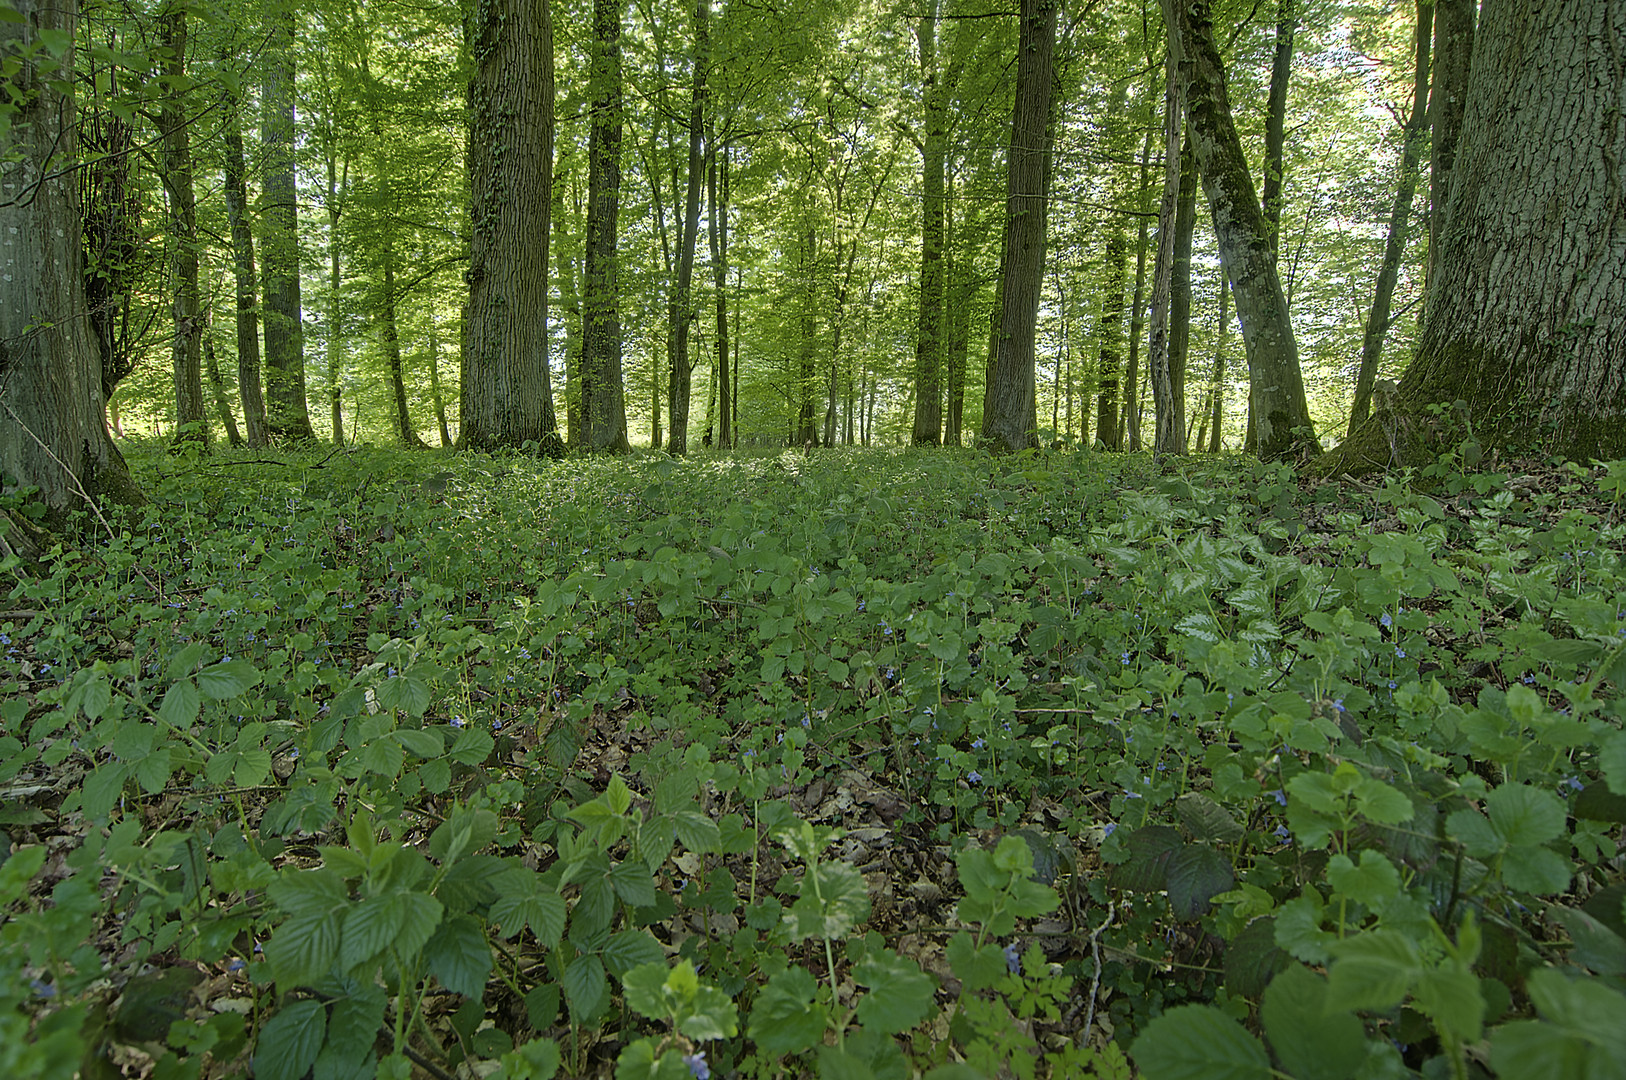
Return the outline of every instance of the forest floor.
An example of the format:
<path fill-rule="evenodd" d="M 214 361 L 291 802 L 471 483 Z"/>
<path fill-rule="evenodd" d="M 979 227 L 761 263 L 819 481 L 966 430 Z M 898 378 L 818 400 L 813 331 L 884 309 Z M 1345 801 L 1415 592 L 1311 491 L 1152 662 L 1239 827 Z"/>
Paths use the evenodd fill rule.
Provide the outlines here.
<path fill-rule="evenodd" d="M 179 458 L 137 446 L 131 462 L 152 502 L 129 518 L 84 521 L 82 542 L 36 569 L 10 563 L 0 626 L 0 1076 L 135 1077 L 320 1077 L 1095 1076 L 1179 1077 L 1537 1075 L 1542 1062 L 1626 1057 L 1626 886 L 1619 852 L 1625 818 L 1626 467 L 1507 461 L 1468 475 L 1451 463 L 1366 483 L 1302 483 L 1289 468 L 1230 457 L 1158 465 L 1141 455 L 830 451 L 771 456 L 565 460 L 358 451 Z"/>

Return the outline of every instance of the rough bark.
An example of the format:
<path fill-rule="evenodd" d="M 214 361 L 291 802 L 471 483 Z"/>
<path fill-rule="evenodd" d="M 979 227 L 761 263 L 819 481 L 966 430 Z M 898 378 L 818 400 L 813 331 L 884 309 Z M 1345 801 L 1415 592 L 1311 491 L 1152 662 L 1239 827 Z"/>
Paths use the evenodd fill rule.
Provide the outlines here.
<path fill-rule="evenodd" d="M 1417 30 L 1415 38 L 1414 97 L 1411 113 L 1404 126 L 1402 155 L 1383 258 L 1375 283 L 1373 303 L 1366 322 L 1354 396 L 1347 434 L 1352 434 L 1369 414 L 1372 392 L 1383 344 L 1390 321 L 1390 306 L 1409 232 L 1411 211 L 1426 132 L 1426 108 L 1433 7 L 1432 0 L 1416 0 Z"/>
<path fill-rule="evenodd" d="M 102 356 L 102 392 L 110 401 L 115 387 L 134 370 L 139 356 L 140 330 L 131 324 L 132 298 L 148 291 L 143 280 L 159 249 L 149 244 L 141 224 L 144 204 L 143 185 L 132 182 L 137 156 L 132 122 L 105 109 L 91 108 L 81 111 L 77 135 L 85 163 L 80 172 L 85 260 L 85 287 L 88 312 Z M 91 78 L 106 78 L 109 98 L 120 94 L 119 69 L 111 65 L 101 70 L 93 60 Z"/>
<path fill-rule="evenodd" d="M 264 348 L 268 434 L 273 440 L 296 442 L 315 441 L 306 403 L 295 170 L 295 123 L 294 14 L 292 8 L 270 16 L 271 32 L 264 68 L 262 138 L 265 155 L 261 248 L 264 295 Z"/>
<path fill-rule="evenodd" d="M 554 86 L 550 6 L 511 0 L 479 0 L 470 19 L 468 49 L 476 70 L 471 84 L 468 159 L 471 198 L 469 292 L 465 316 L 459 448 L 481 450 L 521 446 L 528 441 L 547 454 L 561 452 L 549 374 L 547 323 Z"/>
<path fill-rule="evenodd" d="M 914 415 L 911 442 L 916 445 L 940 445 L 942 439 L 945 204 L 945 171 L 947 136 L 947 102 L 937 60 L 937 3 L 929 0 L 918 28 L 919 59 L 923 101 L 921 252 L 914 380 Z"/>
<path fill-rule="evenodd" d="M 728 225 L 727 214 L 728 184 L 728 150 L 724 147 L 713 151 L 708 172 L 708 237 L 712 267 L 715 304 L 717 357 L 716 362 L 720 392 L 719 435 L 717 445 L 722 450 L 731 449 L 733 444 L 733 427 L 732 423 L 733 393 L 730 370 L 727 289 L 727 264 Z"/>
<path fill-rule="evenodd" d="M 1265 164 L 1262 188 L 1262 211 L 1269 230 L 1271 250 L 1275 254 L 1279 249 L 1279 236 L 1285 174 L 1284 164 L 1285 114 L 1298 14 L 1298 0 L 1278 0 L 1277 19 L 1271 78 L 1267 96 L 1265 142 Z"/>
<path fill-rule="evenodd" d="M 1211 453 L 1218 453 L 1222 447 L 1222 438 L 1226 368 L 1226 352 L 1228 347 L 1231 322 L 1228 309 L 1229 294 L 1224 286 L 1225 269 L 1222 262 L 1221 272 L 1222 278 L 1219 294 L 1219 308 L 1213 369 L 1207 450 Z"/>
<path fill-rule="evenodd" d="M 1626 86 L 1626 8 L 1613 0 L 1581 0 L 1557 6 L 1534 0 L 1491 0 L 1485 6 L 1474 55 L 1437 273 L 1429 285 L 1426 317 L 1415 360 L 1401 379 L 1391 409 L 1378 408 L 1351 438 L 1317 464 L 1325 472 L 1354 471 L 1428 460 L 1436 450 L 1469 439 L 1518 452 L 1563 455 L 1579 460 L 1626 457 L 1626 326 L 1620 297 L 1626 296 L 1626 261 L 1619 256 L 1623 223 L 1618 154 L 1626 142 L 1626 112 L 1620 108 L 1621 87 Z M 1442 420 L 1428 416 L 1427 405 L 1457 405 Z"/>
<path fill-rule="evenodd" d="M 983 432 L 997 450 L 1014 451 L 1033 446 L 1036 440 L 1035 343 L 1038 307 L 1043 278 L 1048 199 L 1051 171 L 1051 105 L 1055 81 L 1054 52 L 1057 16 L 1057 0 L 1021 0 L 1014 115 L 1008 157 L 1007 208 L 1001 267 L 1001 303 Z"/>
<path fill-rule="evenodd" d="M 1220 249 L 1228 266 L 1234 302 L 1242 325 L 1250 372 L 1250 402 L 1259 456 L 1266 461 L 1319 452 L 1305 395 L 1295 337 L 1278 273 L 1268 224 L 1262 212 L 1232 116 L 1222 61 L 1214 41 L 1208 0 L 1174 0 L 1184 52 L 1191 63 L 1187 87 L 1190 134 Z"/>
<path fill-rule="evenodd" d="M 1172 6 L 1180 0 L 1162 0 L 1165 22 L 1168 29 L 1165 62 L 1164 143 L 1164 181 L 1158 216 L 1158 239 L 1147 363 L 1152 381 L 1155 416 L 1154 454 L 1159 457 L 1185 454 L 1187 442 L 1183 394 L 1175 395 L 1171 363 L 1171 332 L 1177 224 L 1181 183 L 1181 147 L 1184 121 L 1187 68 Z"/>
<path fill-rule="evenodd" d="M 799 323 L 800 336 L 795 387 L 796 414 L 790 440 L 793 445 L 805 447 L 817 444 L 818 436 L 815 424 L 815 407 L 814 393 L 818 382 L 817 363 L 817 302 L 815 268 L 817 264 L 817 236 L 813 225 L 804 227 L 800 255 Z"/>
<path fill-rule="evenodd" d="M 0 22 L 0 56 L 38 47 L 42 33 L 62 33 L 70 43 L 57 63 L 42 49 L 11 78 L 19 95 L 8 139 L 12 153 L 0 157 L 0 467 L 10 484 L 38 487 L 38 498 L 57 516 L 88 499 L 140 502 L 141 497 L 106 429 L 100 352 L 86 314 L 79 195 L 74 178 L 57 174 L 75 161 L 77 146 L 71 90 L 74 66 L 71 42 L 78 16 L 76 1 L 10 0 L 23 22 Z M 0 532 L 0 544 L 28 557 L 39 554 L 38 537 L 13 517 L 17 529 Z"/>
<path fill-rule="evenodd" d="M 169 280 L 172 319 L 171 368 L 177 420 L 175 443 L 192 443 L 207 449 L 211 438 L 202 385 L 201 348 L 204 322 L 201 307 L 195 197 L 189 127 L 181 89 L 186 79 L 187 20 L 185 7 L 177 3 L 164 10 L 159 17 L 162 68 L 171 88 L 160 104 L 164 169 L 162 179 L 168 208 Z"/>
<path fill-rule="evenodd" d="M 326 210 L 329 221 L 328 243 L 329 254 L 328 309 L 325 348 L 326 354 L 331 435 L 335 446 L 345 446 L 342 392 L 343 347 L 341 342 L 340 323 L 342 316 L 342 289 L 339 223 L 344 209 L 343 200 L 348 184 L 349 160 L 348 150 L 343 154 L 342 174 L 337 154 L 330 145 L 326 161 L 327 173 Z"/>
<path fill-rule="evenodd" d="M 1188 142 L 1181 150 L 1178 195 L 1174 227 L 1173 273 L 1170 292 L 1169 359 L 1170 391 L 1184 418 L 1186 410 L 1186 384 L 1190 361 L 1192 275 L 1192 254 L 1197 212 L 1198 177 L 1193 149 Z M 1222 273 L 1220 292 L 1225 291 L 1226 283 Z"/>
<path fill-rule="evenodd" d="M 1445 232 L 1457 146 L 1461 136 L 1475 39 L 1478 0 L 1437 0 L 1434 15 L 1434 40 L 1431 83 L 1428 111 L 1431 134 L 1429 257 L 1426 280 L 1431 283 L 1439 267 L 1438 258 Z"/>
<path fill-rule="evenodd" d="M 590 80 L 593 96 L 591 115 L 581 385 L 585 445 L 594 451 L 624 452 L 629 449 L 624 400 L 617 241 L 620 203 L 623 111 L 620 4 L 617 0 L 594 0 L 593 16 L 594 42 Z"/>
<path fill-rule="evenodd" d="M 583 296 L 585 292 L 585 254 L 579 262 L 574 255 L 570 234 L 573 215 L 566 213 L 566 196 L 573 188 L 571 144 L 563 141 L 558 149 L 551 189 L 551 218 L 552 248 L 558 295 L 557 313 L 564 330 L 564 408 L 567 445 L 572 448 L 583 447 L 588 443 L 587 421 L 584 416 L 586 390 L 583 373 L 585 338 Z M 583 278 L 582 287 L 578 289 L 578 278 Z"/>
<path fill-rule="evenodd" d="M 250 448 L 261 448 L 268 444 L 267 416 L 262 387 L 262 370 L 259 334 L 258 285 L 255 267 L 253 233 L 248 221 L 244 153 L 238 104 L 235 98 L 228 103 L 224 127 L 224 194 L 232 243 L 235 296 L 235 326 L 239 397 L 243 408 L 246 440 Z"/>
<path fill-rule="evenodd" d="M 705 166 L 703 149 L 710 54 L 709 29 L 710 0 L 697 0 L 695 7 L 692 93 L 689 119 L 687 177 L 684 219 L 678 259 L 678 275 L 671 308 L 674 342 L 669 395 L 669 428 L 668 451 L 676 457 L 686 453 L 692 377 L 692 367 L 689 356 L 689 341 L 692 318 L 692 292 L 693 268 L 698 237 L 700 198 Z"/>

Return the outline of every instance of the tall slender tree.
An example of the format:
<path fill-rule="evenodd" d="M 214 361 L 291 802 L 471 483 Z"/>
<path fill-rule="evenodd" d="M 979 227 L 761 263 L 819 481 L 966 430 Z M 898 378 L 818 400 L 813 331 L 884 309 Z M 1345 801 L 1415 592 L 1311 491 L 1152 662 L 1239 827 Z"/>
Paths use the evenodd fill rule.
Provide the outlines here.
<path fill-rule="evenodd" d="M 300 254 L 297 211 L 296 160 L 295 13 L 290 3 L 274 5 L 268 17 L 270 31 L 264 68 L 262 137 L 266 163 L 262 194 L 262 280 L 265 294 L 264 321 L 267 428 L 272 439 L 297 442 L 314 441 L 306 398 L 300 280 Z"/>
<path fill-rule="evenodd" d="M 1043 277 L 1051 164 L 1052 106 L 1055 78 L 1054 56 L 1058 0 L 1021 0 L 1014 113 L 1008 155 L 1007 211 L 1001 267 L 1001 301 L 985 411 L 984 434 L 997 450 L 1016 451 L 1036 444 L 1035 355 L 1037 316 Z"/>
<path fill-rule="evenodd" d="M 947 94 L 938 70 L 937 46 L 938 0 L 928 0 L 918 28 L 919 64 L 923 98 L 924 128 L 921 141 L 922 169 L 920 290 L 914 380 L 914 419 L 911 440 L 916 446 L 941 444 L 944 321 L 945 169 L 947 134 Z"/>
<path fill-rule="evenodd" d="M 176 442 L 191 442 L 207 449 L 210 434 L 202 387 L 201 349 L 204 324 L 201 305 L 196 208 L 189 123 L 185 109 L 186 61 L 188 38 L 187 13 L 185 4 L 172 0 L 159 14 L 160 48 L 167 89 L 160 106 L 163 147 L 162 181 L 168 205 L 169 270 L 172 319 L 171 362 L 176 411 Z"/>
<path fill-rule="evenodd" d="M 594 0 L 592 57 L 590 70 L 591 112 L 582 375 L 582 410 L 586 432 L 585 445 L 594 450 L 620 452 L 629 449 L 623 390 L 618 251 L 617 247 L 621 181 L 622 110 L 621 7 L 619 0 Z"/>
<path fill-rule="evenodd" d="M 692 281 L 699 226 L 700 200 L 705 168 L 704 139 L 710 45 L 709 34 L 710 0 L 696 0 L 695 6 L 691 104 L 689 116 L 687 181 L 677 275 L 670 312 L 674 345 L 669 388 L 669 428 L 668 451 L 677 457 L 687 453 L 687 435 L 693 366 L 689 357 L 689 339 L 693 316 Z"/>
<path fill-rule="evenodd" d="M 246 167 L 238 96 L 228 89 L 223 126 L 224 163 L 223 174 L 223 193 L 231 235 L 233 272 L 235 289 L 235 330 L 239 396 L 243 409 L 246 440 L 249 448 L 265 447 L 269 440 L 267 415 L 262 386 L 262 369 L 259 327 L 258 283 L 255 267 L 253 232 L 249 222 L 246 179 Z"/>

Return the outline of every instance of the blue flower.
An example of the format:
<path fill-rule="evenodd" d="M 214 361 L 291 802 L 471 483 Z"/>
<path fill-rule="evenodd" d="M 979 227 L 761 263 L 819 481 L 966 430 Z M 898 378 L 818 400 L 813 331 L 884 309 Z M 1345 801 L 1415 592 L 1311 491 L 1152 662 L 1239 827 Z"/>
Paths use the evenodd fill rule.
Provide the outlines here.
<path fill-rule="evenodd" d="M 1005 945 L 1003 951 L 1009 974 L 1020 974 L 1022 969 L 1020 950 L 1015 942 Z"/>
<path fill-rule="evenodd" d="M 1288 801 L 1284 791 L 1280 789 L 1267 792 L 1267 795 L 1274 799 L 1279 805 L 1285 807 Z"/>
<path fill-rule="evenodd" d="M 1116 822 L 1108 822 L 1102 828 L 1102 833 L 1103 837 L 1108 837 L 1112 835 L 1118 826 Z"/>
<path fill-rule="evenodd" d="M 692 1054 L 683 1056 L 683 1062 L 689 1069 L 693 1080 L 709 1080 L 711 1073 L 704 1050 L 700 1050 Z"/>
<path fill-rule="evenodd" d="M 1126 666 L 1131 663 L 1131 654 L 1126 651 L 1121 656 L 1122 664 Z"/>
<path fill-rule="evenodd" d="M 1525 685 L 1532 685 L 1537 681 L 1533 673 L 1526 673 L 1521 680 Z"/>
<path fill-rule="evenodd" d="M 1397 658 L 1405 658 L 1406 654 L 1403 648 L 1396 647 L 1394 651 Z"/>
<path fill-rule="evenodd" d="M 970 783 L 980 783 L 982 779 L 982 775 L 977 770 L 973 770 L 967 774 L 967 778 Z"/>
<path fill-rule="evenodd" d="M 1279 825 L 1274 832 L 1275 836 L 1284 843 L 1291 843 L 1291 834 L 1285 825 Z"/>
<path fill-rule="evenodd" d="M 1379 623 L 1386 628 L 1392 626 L 1393 620 L 1388 612 L 1384 612 L 1380 617 Z"/>
<path fill-rule="evenodd" d="M 972 749 L 979 750 L 983 749 L 985 746 L 985 740 L 979 737 L 974 739 L 971 745 Z"/>

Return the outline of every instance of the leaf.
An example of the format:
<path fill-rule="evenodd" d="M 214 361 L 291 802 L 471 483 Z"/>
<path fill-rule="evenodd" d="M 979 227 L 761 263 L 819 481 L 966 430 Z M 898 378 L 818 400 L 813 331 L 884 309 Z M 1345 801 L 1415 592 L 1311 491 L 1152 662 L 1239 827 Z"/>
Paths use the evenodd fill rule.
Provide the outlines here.
<path fill-rule="evenodd" d="M 1354 786 L 1355 803 L 1357 810 L 1370 821 L 1380 824 L 1395 825 L 1411 820 L 1415 812 L 1411 801 L 1399 790 L 1383 782 L 1364 776 Z"/>
<path fill-rule="evenodd" d="M 697 853 L 715 853 L 721 851 L 721 834 L 717 824 L 704 814 L 689 809 L 672 814 L 671 819 L 679 839 L 687 850 Z"/>
<path fill-rule="evenodd" d="M 1462 809 L 1449 814 L 1446 822 L 1448 834 L 1461 843 L 1468 854 L 1481 859 L 1489 858 L 1502 849 L 1502 839 L 1484 816 L 1474 809 Z"/>
<path fill-rule="evenodd" d="M 1501 869 L 1504 883 L 1511 889 L 1541 895 L 1547 895 L 1564 892 L 1570 885 L 1572 866 L 1562 855 L 1544 847 L 1520 845 L 1509 848 L 1503 860 Z"/>
<path fill-rule="evenodd" d="M 857 1003 L 857 1017 L 866 1028 L 888 1034 L 899 1034 L 914 1028 L 933 1010 L 936 982 L 915 963 L 885 949 L 870 953 L 853 968 L 854 981 L 871 988 Z"/>
<path fill-rule="evenodd" d="M 402 728 L 394 731 L 393 736 L 403 747 L 406 751 L 419 758 L 425 760 L 438 758 L 445 750 L 444 740 L 438 732 L 422 729 Z"/>
<path fill-rule="evenodd" d="M 946 952 L 952 971 L 962 982 L 964 991 L 973 992 L 991 987 L 1007 973 L 1007 963 L 1002 948 L 990 943 L 977 948 L 969 932 L 962 930 L 955 934 L 948 944 Z"/>
<path fill-rule="evenodd" d="M 1130 856 L 1127 861 L 1114 868 L 1111 877 L 1113 884 L 1126 890 L 1142 892 L 1156 892 L 1166 890 L 1168 881 L 1168 865 L 1175 852 L 1186 846 L 1178 831 L 1171 827 L 1153 825 L 1134 830 L 1123 843 Z"/>
<path fill-rule="evenodd" d="M 1349 1010 L 1326 1010 L 1327 980 L 1301 965 L 1292 964 L 1274 978 L 1265 992 L 1260 1014 L 1266 1036 L 1284 1070 L 1298 1080 L 1347 1080 L 1354 1075 L 1368 1054 L 1363 1023 Z"/>
<path fill-rule="evenodd" d="M 677 1026 L 680 1032 L 692 1039 L 701 1041 L 734 1038 L 738 1033 L 738 1014 L 732 999 L 719 988 L 708 985 L 700 985 L 694 992 L 693 998 L 685 1015 L 680 1016 Z"/>
<path fill-rule="evenodd" d="M 332 969 L 338 959 L 341 936 L 342 916 L 337 911 L 330 913 L 296 916 L 282 923 L 264 947 L 266 956 L 279 986 L 285 989 L 314 983 Z"/>
<path fill-rule="evenodd" d="M 258 1080 L 300 1080 L 315 1062 L 326 1032 L 326 1012 L 321 1002 L 313 1000 L 300 1000 L 287 1005 L 268 1021 L 260 1031 L 254 1054 L 254 1071 Z"/>
<path fill-rule="evenodd" d="M 340 961 L 346 972 L 353 972 L 363 964 L 381 955 L 403 929 L 406 921 L 406 910 L 400 902 L 401 893 L 392 892 L 383 895 L 364 899 L 347 913 L 343 921 Z"/>
<path fill-rule="evenodd" d="M 1409 938 L 1396 931 L 1379 929 L 1359 934 L 1334 943 L 1330 950 L 1337 959 L 1329 973 L 1329 1007 L 1353 1010 L 1384 1010 L 1400 1003 L 1412 985 L 1422 972 L 1416 948 Z"/>
<path fill-rule="evenodd" d="M 1229 889 L 1235 882 L 1233 867 L 1226 858 L 1207 844 L 1196 843 L 1184 846 L 1173 854 L 1168 864 L 1167 885 L 1170 904 L 1176 918 L 1189 921 L 1199 918 L 1208 911 L 1212 897 Z"/>
<path fill-rule="evenodd" d="M 1348 856 L 1342 853 L 1332 856 L 1327 865 L 1327 879 L 1336 892 L 1368 907 L 1380 910 L 1387 903 L 1401 895 L 1401 882 L 1399 872 L 1384 854 L 1372 849 L 1362 850 L 1358 868 Z"/>
<path fill-rule="evenodd" d="M 782 918 L 794 941 L 815 937 L 842 939 L 856 926 L 869 916 L 870 902 L 864 877 L 854 868 L 843 863 L 818 863 L 816 871 L 819 887 L 817 895 L 804 878 L 800 897 Z"/>
<path fill-rule="evenodd" d="M 1574 811 L 1575 817 L 1626 825 L 1626 796 L 1615 794 L 1606 782 L 1599 781 L 1587 785 L 1575 799 Z"/>
<path fill-rule="evenodd" d="M 1227 990 L 1233 994 L 1255 1000 L 1259 999 L 1273 976 L 1290 962 L 1289 956 L 1276 944 L 1276 920 L 1274 916 L 1266 916 L 1252 920 L 1226 948 L 1224 959 L 1224 979 Z"/>
<path fill-rule="evenodd" d="M 1439 966 L 1423 973 L 1413 990 L 1413 1001 L 1419 1010 L 1434 1020 L 1437 1030 L 1451 1035 L 1460 1043 L 1476 1042 L 1481 1038 L 1486 1007 L 1479 980 L 1462 959 L 1449 958 Z"/>
<path fill-rule="evenodd" d="M 1174 1008 L 1153 1019 L 1132 1045 L 1131 1054 L 1144 1080 L 1268 1080 L 1271 1074 L 1269 1058 L 1260 1042 L 1217 1008 L 1204 1005 L 1191 1005 Z"/>
<path fill-rule="evenodd" d="M 1551 792 L 1524 784 L 1502 784 L 1485 797 L 1485 806 L 1492 827 L 1505 843 L 1511 846 L 1543 844 L 1561 835 L 1565 830 L 1566 809 L 1563 801 Z"/>
<path fill-rule="evenodd" d="M 190 727 L 198 716 L 201 708 L 201 700 L 196 686 L 191 680 L 181 680 L 171 686 L 160 703 L 157 713 L 160 718 L 175 729 L 184 731 Z"/>
<path fill-rule="evenodd" d="M 656 902 L 656 892 L 653 878 L 648 868 L 642 862 L 631 861 L 618 864 L 610 871 L 609 878 L 616 895 L 624 902 L 635 907 L 650 907 Z"/>
<path fill-rule="evenodd" d="M 1626 731 L 1613 731 L 1600 738 L 1598 746 L 1598 765 L 1611 791 L 1626 792 Z"/>
<path fill-rule="evenodd" d="M 84 780 L 81 793 L 81 808 L 87 818 L 93 821 L 105 821 L 118 803 L 131 770 L 129 765 L 116 762 L 104 762 L 96 767 Z"/>
<path fill-rule="evenodd" d="M 567 965 L 561 983 L 574 1020 L 578 1023 L 586 1023 L 601 1015 L 609 999 L 608 984 L 602 962 L 598 956 L 591 954 L 579 955 Z"/>
<path fill-rule="evenodd" d="M 772 1055 L 799 1053 L 822 1041 L 828 1022 L 824 1007 L 816 1001 L 816 982 L 805 968 L 793 966 L 772 976 L 753 1001 L 747 1034 L 763 1052 Z"/>
<path fill-rule="evenodd" d="M 225 700 L 236 697 L 246 692 L 261 681 L 263 676 L 257 668 L 247 661 L 234 659 L 220 662 L 203 669 L 196 674 L 197 687 L 203 695 L 215 700 Z"/>
<path fill-rule="evenodd" d="M 476 919 L 466 914 L 449 918 L 424 946 L 424 957 L 429 969 L 447 989 L 473 999 L 481 999 L 492 965 L 491 947 L 487 942 Z"/>
<path fill-rule="evenodd" d="M 1197 839 L 1219 843 L 1232 843 L 1241 839 L 1244 834 L 1243 828 L 1233 816 L 1204 792 L 1187 792 L 1176 800 L 1175 809 L 1183 824 Z"/>
<path fill-rule="evenodd" d="M 321 1075 L 327 1066 L 336 1066 L 334 1074 L 354 1075 L 368 1061 L 384 1018 L 387 1005 L 387 995 L 382 987 L 349 979 L 328 981 L 328 985 L 317 988 L 323 995 L 332 998 L 331 1012 L 325 1044 L 317 1068 L 317 1074 Z"/>

